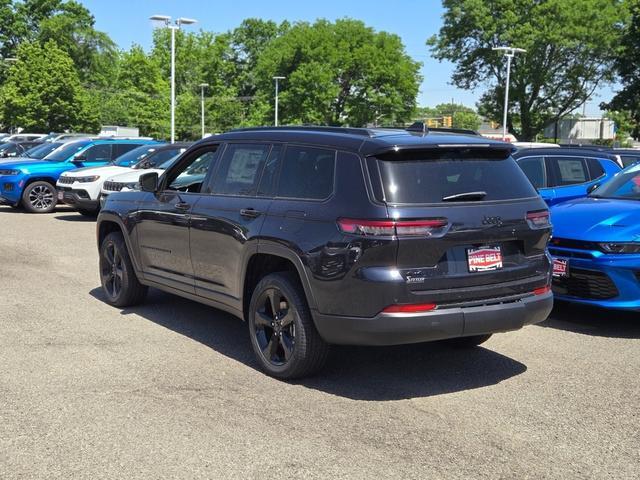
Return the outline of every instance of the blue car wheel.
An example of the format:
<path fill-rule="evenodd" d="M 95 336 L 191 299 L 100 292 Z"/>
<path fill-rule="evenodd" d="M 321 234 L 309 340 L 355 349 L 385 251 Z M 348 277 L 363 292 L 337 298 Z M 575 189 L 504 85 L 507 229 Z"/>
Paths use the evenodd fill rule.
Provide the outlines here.
<path fill-rule="evenodd" d="M 57 202 L 57 192 L 54 186 L 47 182 L 43 181 L 37 181 L 28 185 L 25 189 L 22 195 L 22 205 L 29 213 L 50 213 L 55 209 Z"/>

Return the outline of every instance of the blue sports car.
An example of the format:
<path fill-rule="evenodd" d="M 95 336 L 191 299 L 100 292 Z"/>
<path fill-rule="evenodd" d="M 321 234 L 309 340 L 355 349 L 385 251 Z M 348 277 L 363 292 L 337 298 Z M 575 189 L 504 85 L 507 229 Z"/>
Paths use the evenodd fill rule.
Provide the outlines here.
<path fill-rule="evenodd" d="M 609 308 L 640 310 L 640 165 L 634 165 L 624 170 L 592 192 L 587 197 L 566 202 L 551 208 L 551 218 L 554 226 L 549 251 L 554 260 L 552 288 L 557 299 Z"/>

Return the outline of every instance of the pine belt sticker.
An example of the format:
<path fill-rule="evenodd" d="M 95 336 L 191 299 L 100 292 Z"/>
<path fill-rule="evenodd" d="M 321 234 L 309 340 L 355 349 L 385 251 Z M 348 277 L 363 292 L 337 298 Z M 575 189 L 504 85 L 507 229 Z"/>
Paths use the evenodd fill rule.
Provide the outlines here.
<path fill-rule="evenodd" d="M 490 246 L 485 246 L 473 249 L 467 249 L 468 266 L 469 272 L 479 272 L 497 270 L 503 268 L 501 248 L 498 246 L 494 247 Z"/>

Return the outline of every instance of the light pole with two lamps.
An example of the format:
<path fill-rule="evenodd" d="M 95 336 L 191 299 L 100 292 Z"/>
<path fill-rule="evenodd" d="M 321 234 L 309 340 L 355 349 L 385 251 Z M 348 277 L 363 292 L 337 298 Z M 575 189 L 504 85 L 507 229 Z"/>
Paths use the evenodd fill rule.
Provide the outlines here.
<path fill-rule="evenodd" d="M 182 25 L 188 25 L 196 23 L 197 20 L 181 17 L 177 19 L 172 23 L 172 19 L 170 16 L 162 15 L 152 15 L 149 20 L 163 22 L 166 28 L 171 29 L 171 143 L 175 143 L 175 34 L 176 30 L 179 30 Z"/>
<path fill-rule="evenodd" d="M 512 60 L 516 53 L 524 53 L 527 51 L 524 49 L 505 46 L 501 47 L 495 47 L 491 49 L 495 51 L 502 51 L 507 58 L 507 72 L 505 90 L 504 110 L 503 115 L 503 141 L 506 141 L 507 127 L 508 102 L 509 96 L 509 92 L 510 74 L 511 64 Z"/>

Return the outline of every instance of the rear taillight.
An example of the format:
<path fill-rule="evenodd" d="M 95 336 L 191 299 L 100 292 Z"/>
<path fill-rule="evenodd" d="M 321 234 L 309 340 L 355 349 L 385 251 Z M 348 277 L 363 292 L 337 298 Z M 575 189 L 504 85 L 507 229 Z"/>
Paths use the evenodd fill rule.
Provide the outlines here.
<path fill-rule="evenodd" d="M 550 221 L 550 216 L 548 210 L 540 210 L 538 211 L 532 211 L 527 213 L 526 216 L 527 223 L 529 224 L 530 228 L 535 229 L 547 228 L 551 226 Z"/>
<path fill-rule="evenodd" d="M 383 309 L 382 313 L 419 313 L 431 311 L 436 309 L 437 305 L 433 303 L 426 303 L 424 304 L 413 304 L 395 305 L 391 305 Z"/>
<path fill-rule="evenodd" d="M 344 233 L 369 236 L 424 236 L 429 237 L 444 235 L 448 226 L 448 220 L 443 218 L 412 220 L 367 220 L 342 218 L 337 221 L 340 230 Z"/>
<path fill-rule="evenodd" d="M 536 289 L 535 288 L 533 292 L 536 296 L 545 294 L 551 291 L 551 287 L 549 286 L 544 286 L 546 287 L 541 287 Z"/>

